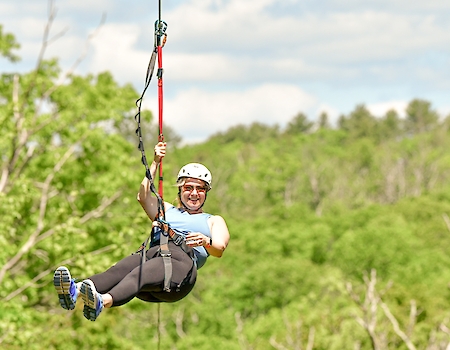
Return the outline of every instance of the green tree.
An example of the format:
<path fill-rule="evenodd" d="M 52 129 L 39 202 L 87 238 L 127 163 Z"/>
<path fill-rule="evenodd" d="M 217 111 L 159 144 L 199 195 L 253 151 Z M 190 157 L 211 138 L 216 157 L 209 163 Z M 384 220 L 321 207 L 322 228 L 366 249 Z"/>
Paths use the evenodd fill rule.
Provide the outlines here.
<path fill-rule="evenodd" d="M 406 110 L 407 115 L 406 118 L 406 130 L 412 133 L 422 133 L 436 128 L 438 124 L 439 116 L 437 112 L 431 108 L 431 103 L 427 101 L 419 99 L 413 99 L 409 104 Z"/>
<path fill-rule="evenodd" d="M 146 217 L 137 215 L 138 205 L 133 201 L 142 176 L 133 170 L 140 168 L 138 151 L 113 126 L 135 109 L 137 94 L 130 85 L 119 86 L 108 72 L 97 75 L 77 76 L 71 71 L 62 74 L 56 59 L 44 60 L 41 56 L 35 70 L 25 74 L 3 73 L 0 78 L 0 124 L 2 131 L 0 142 L 0 209 L 2 216 L 0 223 L 0 275 L 2 314 L 0 321 L 1 343 L 18 348 L 32 344 L 34 339 L 45 333 L 37 324 L 47 324 L 46 316 L 34 311 L 32 307 L 45 308 L 49 300 L 47 284 L 54 269 L 61 264 L 72 265 L 76 274 L 91 274 L 109 266 L 121 257 L 134 251 L 144 237 L 140 235 L 140 225 L 130 225 L 130 222 L 145 224 Z"/>
<path fill-rule="evenodd" d="M 299 113 L 287 124 L 285 132 L 286 134 L 291 135 L 306 133 L 310 132 L 314 124 L 313 122 L 309 121 L 306 115 L 302 113 Z"/>
<path fill-rule="evenodd" d="M 101 74 L 97 77 L 89 76 L 85 78 L 72 76 L 69 83 L 58 87 L 48 95 L 49 88 L 53 88 L 51 80 L 57 70 L 55 65 L 44 62 L 37 72 L 13 77 L 3 75 L 0 89 L 1 97 L 13 96 L 12 100 L 2 107 L 0 115 L 4 133 L 0 145 L 4 157 L 1 164 L 2 174 L 0 180 L 1 203 L 6 206 L 4 213 L 11 210 L 17 214 L 12 217 L 7 241 L 15 243 L 4 250 L 2 256 L 3 263 L 0 272 L 0 283 L 7 276 L 17 281 L 16 286 L 22 281 L 19 277 L 26 271 L 17 268 L 25 258 L 30 259 L 34 251 L 42 249 L 49 237 L 61 235 L 60 246 L 56 249 L 56 238 L 52 239 L 53 250 L 50 245 L 44 249 L 49 257 L 66 259 L 73 255 L 74 250 L 64 254 L 64 235 L 78 231 L 89 221 L 104 214 L 108 206 L 119 198 L 130 179 L 131 172 L 122 170 L 132 166 L 126 155 L 131 153 L 133 146 L 107 128 L 107 121 L 118 119 L 132 108 L 136 94 L 130 86 L 118 87 L 109 74 Z M 52 267 L 56 260 L 50 260 L 44 263 L 37 259 L 35 266 Z M 42 112 L 38 107 L 45 97 L 50 112 Z M 8 293 L 8 289 L 3 288 L 1 293 Z M 90 249 L 99 249 L 99 244 Z"/>
<path fill-rule="evenodd" d="M 75 277 L 82 278 L 101 270 L 133 251 L 148 234 L 150 223 L 135 200 L 136 190 L 144 172 L 135 145 L 133 120 L 137 95 L 130 85 L 119 86 L 109 72 L 84 76 L 62 73 L 56 60 L 39 60 L 36 70 L 26 74 L 3 73 L 0 80 L 0 168 L 0 310 L 0 347 L 7 349 L 130 349 L 154 347 L 185 349 L 236 349 L 299 348 L 327 350 L 405 348 L 448 348 L 448 297 L 450 233 L 450 165 L 448 127 L 430 127 L 419 134 L 409 131 L 406 138 L 401 119 L 392 111 L 378 121 L 362 105 L 340 120 L 340 129 L 322 128 L 282 136 L 278 127 L 259 123 L 231 128 L 200 144 L 171 148 L 164 163 L 165 179 L 174 178 L 180 165 L 193 161 L 205 163 L 213 172 L 213 187 L 204 210 L 225 216 L 232 238 L 223 259 L 212 259 L 199 271 L 195 290 L 180 303 L 156 305 L 134 300 L 123 307 L 110 309 L 93 324 L 84 320 L 80 303 L 74 313 L 59 309 L 51 281 L 52 270 L 60 264 L 69 264 Z M 168 180 L 165 187 L 165 199 L 170 201 L 178 191 Z M 150 135 L 151 112 L 144 112 L 144 136 Z"/>
<path fill-rule="evenodd" d="M 328 114 L 324 111 L 319 115 L 319 119 L 318 124 L 320 129 L 330 129 L 331 127 Z"/>
<path fill-rule="evenodd" d="M 382 139 L 390 139 L 390 138 L 402 136 L 404 128 L 403 126 L 403 122 L 396 110 L 388 110 L 380 122 L 380 132 Z"/>
<path fill-rule="evenodd" d="M 16 62 L 16 61 L 20 60 L 20 57 L 13 53 L 13 50 L 20 48 L 20 45 L 17 43 L 14 35 L 10 33 L 4 33 L 3 30 L 3 25 L 0 24 L 0 55 L 12 62 Z"/>
<path fill-rule="evenodd" d="M 359 105 L 353 110 L 348 117 L 344 116 L 341 116 L 338 122 L 339 127 L 343 130 L 347 131 L 352 138 L 371 137 L 378 137 L 378 129 L 377 131 L 378 124 L 377 120 L 364 105 Z"/>
<path fill-rule="evenodd" d="M 225 132 L 220 132 L 216 134 L 211 136 L 209 139 L 223 144 L 228 143 L 235 141 L 240 141 L 248 143 L 256 143 L 259 141 L 275 137 L 279 135 L 279 125 L 272 126 L 268 126 L 262 123 L 258 122 L 254 122 L 247 126 L 242 124 L 232 127 Z"/>

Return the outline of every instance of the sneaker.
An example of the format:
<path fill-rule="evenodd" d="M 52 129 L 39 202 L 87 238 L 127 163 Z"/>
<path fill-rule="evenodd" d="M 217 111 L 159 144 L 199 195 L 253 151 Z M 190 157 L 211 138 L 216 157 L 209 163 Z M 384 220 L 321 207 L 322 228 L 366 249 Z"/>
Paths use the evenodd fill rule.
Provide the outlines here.
<path fill-rule="evenodd" d="M 84 303 L 84 308 L 83 313 L 85 318 L 91 321 L 95 321 L 101 312 L 103 308 L 103 300 L 101 294 L 97 292 L 94 283 L 88 279 L 83 281 L 80 289 L 80 293 Z"/>
<path fill-rule="evenodd" d="M 59 300 L 61 307 L 67 310 L 74 310 L 75 306 L 78 294 L 79 294 L 75 281 L 72 277 L 68 269 L 63 266 L 59 266 L 54 273 L 54 278 L 53 280 L 54 286 L 58 294 Z"/>

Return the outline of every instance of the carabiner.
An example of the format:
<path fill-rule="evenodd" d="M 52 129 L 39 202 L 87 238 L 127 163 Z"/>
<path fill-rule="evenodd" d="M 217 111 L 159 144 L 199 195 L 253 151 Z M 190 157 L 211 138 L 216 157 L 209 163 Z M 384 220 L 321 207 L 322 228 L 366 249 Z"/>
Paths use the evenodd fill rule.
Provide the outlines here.
<path fill-rule="evenodd" d="M 166 22 L 164 21 L 156 20 L 155 23 L 155 34 L 159 36 L 160 37 L 164 36 L 168 26 Z"/>

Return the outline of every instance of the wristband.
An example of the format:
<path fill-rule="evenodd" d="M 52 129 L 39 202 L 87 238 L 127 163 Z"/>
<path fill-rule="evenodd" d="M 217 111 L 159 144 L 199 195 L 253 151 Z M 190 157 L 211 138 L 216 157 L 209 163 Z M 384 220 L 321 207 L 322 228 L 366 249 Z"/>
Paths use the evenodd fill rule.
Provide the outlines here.
<path fill-rule="evenodd" d="M 208 241 L 205 245 L 206 248 L 210 248 L 212 244 L 212 239 L 213 238 L 209 237 L 209 243 Z"/>

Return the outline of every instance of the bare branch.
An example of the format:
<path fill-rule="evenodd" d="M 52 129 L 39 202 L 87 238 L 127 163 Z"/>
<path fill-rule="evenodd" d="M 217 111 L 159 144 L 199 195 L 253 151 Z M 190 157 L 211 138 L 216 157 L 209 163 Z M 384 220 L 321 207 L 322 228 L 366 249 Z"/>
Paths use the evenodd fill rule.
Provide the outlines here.
<path fill-rule="evenodd" d="M 67 30 L 66 29 L 49 39 L 50 31 L 57 12 L 53 0 L 48 0 L 48 20 L 45 28 L 40 52 L 38 57 L 34 75 L 35 76 L 24 95 L 22 106 L 20 106 L 19 95 L 19 76 L 15 74 L 13 82 L 13 95 L 12 97 L 14 118 L 16 122 L 16 137 L 13 138 L 12 151 L 13 152 L 6 168 L 3 168 L 0 180 L 0 192 L 5 192 L 9 179 L 15 168 L 20 155 L 30 137 L 57 119 L 58 115 L 56 111 L 47 119 L 29 130 L 25 130 L 23 127 L 24 120 L 23 107 L 27 102 L 28 97 L 36 84 L 36 77 L 43 61 L 46 49 L 51 43 L 64 35 Z M 89 46 L 89 42 L 96 36 L 106 19 L 106 15 L 104 13 L 98 27 L 88 36 L 83 50 L 73 65 L 60 79 L 60 81 L 52 85 L 40 98 L 37 107 L 35 109 L 34 122 L 36 122 L 44 104 L 52 93 L 61 86 L 64 82 L 75 70 L 84 59 L 87 54 Z M 15 179 L 20 175 L 34 154 L 29 152 L 26 156 L 20 167 L 15 172 Z"/>
<path fill-rule="evenodd" d="M 315 333 L 315 327 L 311 327 L 309 330 L 308 337 L 308 341 L 307 345 L 306 350 L 313 350 L 314 345 Z"/>
<path fill-rule="evenodd" d="M 14 136 L 11 140 L 11 151 L 12 153 L 8 162 L 6 162 L 4 167 L 2 171 L 2 177 L 0 180 L 0 192 L 6 192 L 6 188 L 11 174 L 19 157 L 21 151 L 25 145 L 28 139 L 28 134 L 23 128 L 24 120 L 24 116 L 20 113 L 19 102 L 19 77 L 16 73 L 13 78 L 13 89 L 12 94 L 13 108 L 13 112 L 15 123 L 16 132 Z"/>
<path fill-rule="evenodd" d="M 37 62 L 35 70 L 37 72 L 42 64 L 43 58 L 49 42 L 48 38 L 49 38 L 51 28 L 57 12 L 56 8 L 53 5 L 54 0 L 49 0 L 48 3 L 48 19 L 44 31 L 40 53 L 39 53 Z"/>
<path fill-rule="evenodd" d="M 37 145 L 30 145 L 24 157 L 23 161 L 21 161 L 21 164 L 17 164 L 17 167 L 15 168 L 14 175 L 11 179 L 11 183 L 14 183 L 20 176 L 35 154 L 36 146 Z M 28 136 L 31 136 L 30 132 L 29 134 L 28 132 Z"/>
<path fill-rule="evenodd" d="M 415 300 L 411 300 L 411 305 L 410 309 L 409 322 L 406 333 L 407 333 L 408 337 L 412 337 L 411 336 L 414 330 L 414 328 L 416 324 L 418 314 L 416 301 Z"/>
<path fill-rule="evenodd" d="M 18 74 L 14 74 L 13 79 L 13 88 L 12 95 L 13 107 L 13 111 L 14 119 L 17 121 L 21 119 L 21 116 L 19 112 L 19 76 Z"/>
<path fill-rule="evenodd" d="M 277 343 L 277 341 L 276 341 L 274 336 L 271 336 L 271 337 L 269 341 L 271 346 L 277 350 L 288 350 L 288 348 L 287 348 L 281 344 Z"/>
<path fill-rule="evenodd" d="M 102 215 L 104 210 L 110 205 L 118 198 L 119 198 L 123 192 L 119 191 L 115 193 L 115 194 L 108 198 L 103 201 L 99 207 L 89 212 L 83 216 L 80 220 L 81 223 L 84 223 L 88 221 L 93 218 L 98 218 Z"/>
<path fill-rule="evenodd" d="M 302 337 L 302 327 L 303 325 L 300 319 L 293 323 L 289 321 L 285 313 L 283 313 L 283 320 L 285 327 L 286 331 L 285 340 L 284 342 L 286 345 L 277 342 L 275 335 L 272 335 L 270 339 L 270 343 L 275 349 L 280 350 L 290 349 L 293 350 L 303 350 Z M 306 346 L 306 350 L 312 350 L 314 347 L 315 327 L 309 328 L 307 343 Z"/>
<path fill-rule="evenodd" d="M 248 346 L 246 338 L 243 331 L 244 327 L 244 323 L 242 320 L 240 312 L 236 312 L 235 315 L 235 319 L 237 327 L 236 328 L 237 335 L 239 343 L 241 348 L 246 349 L 248 348 Z"/>
<path fill-rule="evenodd" d="M 4 190 L 8 181 L 9 175 L 8 167 L 7 164 L 4 164 L 2 171 L 1 177 L 0 180 L 0 193 L 4 192 Z"/>
<path fill-rule="evenodd" d="M 31 237 L 24 246 L 20 249 L 18 253 L 4 265 L 0 271 L 0 283 L 1 283 L 7 271 L 11 269 L 22 257 L 26 253 L 36 244 L 45 239 L 49 237 L 60 230 L 61 228 L 65 227 L 65 224 L 60 224 L 44 232 L 35 238 L 31 245 Z M 80 223 L 85 223 L 91 219 L 100 217 L 106 208 L 114 202 L 118 198 L 119 198 L 122 192 L 118 191 L 117 193 L 103 201 L 101 205 L 93 210 L 87 213 L 80 219 Z"/>
<path fill-rule="evenodd" d="M 159 344 L 162 337 L 163 336 L 167 335 L 166 325 L 166 321 L 160 317 L 161 313 L 161 303 L 158 303 L 158 311 L 157 330 L 156 337 L 158 344 Z"/>
<path fill-rule="evenodd" d="M 441 324 L 440 324 L 439 328 L 440 330 L 448 335 L 450 335 L 450 329 L 443 323 Z"/>
<path fill-rule="evenodd" d="M 106 20 L 106 15 L 104 12 L 98 26 L 88 37 L 85 42 L 84 47 L 79 56 L 75 61 L 72 66 L 60 79 L 58 82 L 53 85 L 45 92 L 40 100 L 38 107 L 35 113 L 35 120 L 37 120 L 37 117 L 41 109 L 44 102 L 48 100 L 49 96 L 63 84 L 69 76 L 71 76 L 79 65 L 85 58 L 89 50 L 89 46 L 92 39 L 97 35 L 101 28 L 104 24 Z M 45 122 L 45 124 L 37 127 L 36 131 L 40 129 L 44 126 L 55 120 L 57 116 L 57 113 L 54 113 L 53 117 L 49 120 Z"/>
<path fill-rule="evenodd" d="M 394 332 L 399 336 L 409 350 L 417 350 L 411 339 L 417 320 L 419 312 L 415 300 L 411 300 L 409 319 L 406 332 L 402 330 L 398 321 L 389 308 L 387 304 L 383 302 L 379 292 L 376 289 L 376 271 L 372 270 L 370 276 L 365 275 L 364 280 L 366 287 L 365 298 L 364 302 L 361 302 L 359 296 L 354 292 L 351 284 L 347 282 L 346 287 L 347 291 L 351 298 L 359 307 L 363 313 L 362 317 L 355 316 L 357 323 L 361 325 L 368 333 L 371 341 L 373 349 L 384 349 L 387 345 L 386 333 L 375 332 L 376 320 L 376 310 L 379 305 L 389 322 L 393 327 Z M 450 344 L 447 340 L 436 345 L 437 338 L 435 332 L 432 332 L 427 349 L 443 349 L 445 345 L 446 350 L 450 350 Z M 446 327 L 444 323 L 440 323 L 439 330 L 448 335 L 450 334 L 450 329 Z M 393 282 L 389 282 L 384 291 L 390 288 Z M 356 344 L 359 349 L 361 344 Z"/>
<path fill-rule="evenodd" d="M 71 75 L 78 65 L 83 61 L 89 50 L 89 46 L 90 42 L 94 37 L 98 35 L 99 31 L 106 21 L 106 13 L 103 13 L 99 23 L 96 29 L 90 34 L 85 42 L 85 44 L 83 50 L 82 50 L 80 55 L 75 62 L 69 71 L 66 75 L 67 76 Z"/>
<path fill-rule="evenodd" d="M 4 339 L 6 339 L 6 338 L 11 331 L 12 330 L 12 326 L 10 325 L 8 325 L 5 331 L 4 329 L 3 332 L 4 332 L 0 338 L 0 344 L 3 343 Z"/>
<path fill-rule="evenodd" d="M 369 336 L 372 346 L 373 350 L 381 349 L 381 345 L 379 340 L 375 331 L 377 323 L 377 306 L 379 300 L 375 292 L 376 278 L 376 269 L 371 270 L 370 278 L 366 275 L 364 275 L 364 280 L 366 287 L 365 297 L 363 303 L 360 299 L 353 291 L 351 284 L 349 283 L 346 284 L 347 291 L 352 299 L 361 310 L 363 314 L 362 317 L 355 316 L 357 323 L 361 325 L 365 329 Z"/>
<path fill-rule="evenodd" d="M 361 301 L 360 302 L 360 297 L 353 291 L 353 287 L 351 283 L 347 282 L 345 285 L 347 291 L 349 295 L 352 299 L 353 301 L 359 305 L 360 305 Z"/>
<path fill-rule="evenodd" d="M 42 63 L 43 57 L 47 46 L 50 29 L 56 14 L 53 5 L 53 0 L 49 0 L 49 17 L 44 32 L 43 40 L 32 81 L 24 94 L 22 105 L 20 107 L 19 98 L 19 76 L 16 74 L 13 81 L 13 94 L 12 98 L 13 104 L 13 113 L 16 125 L 16 135 L 13 137 L 11 146 L 12 154 L 8 163 L 7 168 L 2 169 L 2 176 L 0 180 L 0 192 L 5 192 L 8 182 L 8 180 L 14 169 L 21 153 L 26 144 L 29 139 L 30 135 L 23 127 L 25 117 L 23 113 L 23 107 L 27 102 L 29 96 L 36 83 L 36 78 L 39 69 Z"/>
<path fill-rule="evenodd" d="M 178 309 L 175 319 L 176 329 L 177 333 L 180 338 L 182 338 L 186 337 L 186 333 L 184 332 L 183 327 L 184 310 L 182 309 Z"/>
<path fill-rule="evenodd" d="M 447 214 L 443 213 L 442 216 L 446 225 L 448 230 L 450 231 L 450 219 Z"/>
<path fill-rule="evenodd" d="M 294 348 L 294 340 L 291 336 L 291 333 L 293 333 L 293 328 L 287 317 L 285 312 L 284 311 L 282 315 L 284 324 L 287 331 L 286 334 L 286 341 L 288 345 L 292 348 Z M 301 323 L 299 320 L 299 324 L 301 325 Z"/>
<path fill-rule="evenodd" d="M 409 350 L 416 350 L 416 348 L 409 338 L 400 328 L 399 324 L 397 320 L 390 311 L 389 307 L 382 301 L 380 299 L 380 305 L 384 312 L 387 317 L 390 321 L 393 326 L 395 333 L 402 339 Z"/>
<path fill-rule="evenodd" d="M 56 15 L 56 10 L 53 5 L 53 0 L 48 0 L 48 19 L 44 31 L 41 48 L 39 53 L 34 72 L 34 77 L 31 81 L 30 85 L 29 85 L 27 90 L 24 95 L 23 103 L 25 105 L 32 90 L 36 84 L 36 78 L 43 61 L 44 55 L 47 48 L 49 42 L 48 38 L 50 33 L 50 30 Z"/>

